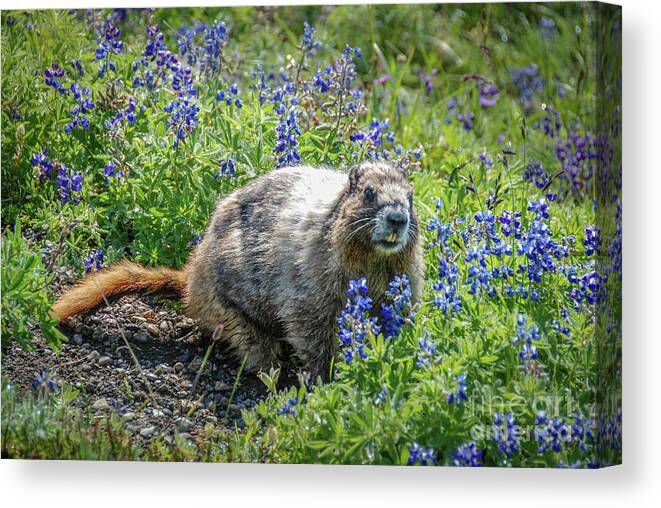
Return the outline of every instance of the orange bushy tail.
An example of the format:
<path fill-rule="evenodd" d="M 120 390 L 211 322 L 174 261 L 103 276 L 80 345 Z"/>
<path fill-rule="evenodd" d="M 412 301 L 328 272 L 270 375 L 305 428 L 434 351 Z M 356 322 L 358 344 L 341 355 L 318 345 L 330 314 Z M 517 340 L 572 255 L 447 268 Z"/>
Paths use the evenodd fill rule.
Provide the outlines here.
<path fill-rule="evenodd" d="M 131 262 L 124 261 L 105 271 L 87 276 L 74 287 L 60 296 L 53 307 L 51 315 L 61 321 L 77 314 L 85 310 L 91 309 L 102 303 L 104 298 L 108 298 L 130 292 L 139 292 L 154 293 L 166 291 L 173 291 L 183 295 L 186 280 L 185 272 L 164 268 L 150 269 Z"/>

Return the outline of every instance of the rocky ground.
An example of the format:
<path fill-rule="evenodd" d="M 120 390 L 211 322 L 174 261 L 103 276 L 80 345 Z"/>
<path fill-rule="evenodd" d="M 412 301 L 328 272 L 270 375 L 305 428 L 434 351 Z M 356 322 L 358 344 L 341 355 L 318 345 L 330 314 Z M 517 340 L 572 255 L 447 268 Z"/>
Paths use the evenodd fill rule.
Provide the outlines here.
<path fill-rule="evenodd" d="M 65 383 L 78 389 L 80 394 L 75 403 L 100 416 L 115 411 L 126 420 L 126 426 L 136 440 L 147 441 L 160 434 L 169 440 L 176 433 L 192 439 L 208 424 L 230 428 L 242 427 L 241 409 L 252 407 L 267 394 L 266 388 L 255 374 L 242 373 L 235 394 L 231 396 L 241 365 L 229 357 L 219 342 L 215 344 L 208 361 L 201 370 L 203 359 L 211 342 L 210 336 L 200 331 L 191 320 L 180 315 L 167 303 L 151 297 L 124 296 L 82 317 L 74 318 L 62 330 L 69 338 L 57 354 L 35 333 L 35 351 L 27 352 L 14 343 L 2 356 L 2 372 L 18 390 L 29 390 L 37 375 L 42 371 L 59 383 Z M 283 381 L 295 379 L 294 372 L 284 372 Z"/>

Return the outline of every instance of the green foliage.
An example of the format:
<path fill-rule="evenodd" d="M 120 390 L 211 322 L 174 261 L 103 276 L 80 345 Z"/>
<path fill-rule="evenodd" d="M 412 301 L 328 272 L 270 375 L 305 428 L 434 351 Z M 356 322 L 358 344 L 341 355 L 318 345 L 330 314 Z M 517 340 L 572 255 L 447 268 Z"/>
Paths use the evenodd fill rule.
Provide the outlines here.
<path fill-rule="evenodd" d="M 47 316 L 50 277 L 20 237 L 19 224 L 36 232 L 35 249 L 63 246 L 57 264 L 82 268 L 83 259 L 94 249 L 104 249 L 108 264 L 125 257 L 150 265 L 181 266 L 206 224 L 217 199 L 277 166 L 276 128 L 282 119 L 273 100 L 262 100 L 254 66 L 261 63 L 267 73 L 295 75 L 298 68 L 304 81 L 340 56 L 345 45 L 362 48 L 362 58 L 356 59 L 357 87 L 364 91 L 364 107 L 349 115 L 332 96 L 318 104 L 309 90 L 301 96 L 298 147 L 303 164 L 348 165 L 368 156 L 350 136 L 368 128 L 372 119 L 389 119 L 394 142 L 385 142 L 389 157 L 421 146 L 425 155 L 410 168 L 422 230 L 434 220 L 458 226 L 464 219 L 474 226 L 478 212 L 520 212 L 524 230 L 535 220 L 527 204 L 555 192 L 560 198 L 549 205 L 548 231 L 557 243 L 567 242 L 567 260 L 582 276 L 596 270 L 605 275 L 606 296 L 598 305 L 576 304 L 570 292 L 578 286 L 559 268 L 533 283 L 516 271 L 525 256 L 515 253 L 500 265 L 512 268 L 511 285 L 540 292 L 534 297 L 506 296 L 505 280 L 498 279 L 495 296 L 461 285 L 462 310 L 443 312 L 434 306 L 441 248 L 432 244 L 426 249 L 427 283 L 414 320 L 397 338 L 370 337 L 367 360 L 336 366 L 339 378 L 329 385 L 299 386 L 277 393 L 277 370 L 260 376 L 272 394 L 253 411 L 244 411 L 245 431 L 205 436 L 201 445 L 182 447 L 162 443 L 134 450 L 114 418 L 103 422 L 103 433 L 68 403 L 39 400 L 18 401 L 13 393 L 2 391 L 13 403 L 3 414 L 3 449 L 15 456 L 83 458 L 406 464 L 413 442 L 434 450 L 440 464 L 453 465 L 455 450 L 471 441 L 484 451 L 484 464 L 537 467 L 577 463 L 583 468 L 596 454 L 602 464 L 617 463 L 621 449 L 597 444 L 617 439 L 618 396 L 621 365 L 621 279 L 607 251 L 621 239 L 620 179 L 604 173 L 620 171 L 618 141 L 614 141 L 611 169 L 599 164 L 572 177 L 556 151 L 578 135 L 618 136 L 604 127 L 619 122 L 618 68 L 595 60 L 597 39 L 617 38 L 617 11 L 609 21 L 593 4 L 405 5 L 252 9 L 176 9 L 132 11 L 119 23 L 126 50 L 112 57 L 117 70 L 99 78 L 94 53 L 99 28 L 110 12 L 33 11 L 9 24 L 3 14 L 2 160 L 3 224 L 18 224 L 3 237 L 2 314 L 3 339 L 14 336 L 29 348 L 31 328 L 38 325 L 55 346 L 60 338 Z M 132 88 L 133 66 L 146 49 L 145 25 L 160 24 L 169 50 L 177 52 L 177 28 L 197 21 L 225 20 L 230 30 L 220 73 L 195 71 L 196 103 L 200 108 L 197 125 L 176 148 L 166 108 L 177 94 L 166 77 L 154 89 Z M 558 451 L 537 449 L 535 417 L 540 410 L 572 422 L 577 410 L 611 428 L 583 452 L 574 441 Z M 44 84 L 43 71 L 55 61 L 67 69 L 64 82 L 89 86 L 95 105 L 88 130 L 63 131 L 70 118 L 71 100 Z M 54 175 L 43 179 L 28 161 L 47 146 L 55 171 L 64 165 L 83 175 L 80 203 L 61 203 Z M 518 454 L 503 456 L 494 437 L 494 414 L 511 412 L 524 433 Z M 513 341 L 520 313 L 539 328 L 536 363 L 525 370 Z M 322 49 L 302 65 L 301 41 L 304 20 L 315 25 Z M 539 161 L 553 180 L 543 190 L 522 178 L 531 160 Z M 590 257 L 582 246 L 587 225 L 601 226 L 602 255 Z M 129 96 L 137 99 L 136 123 L 124 122 L 116 132 L 103 126 L 129 104 Z M 460 281 L 469 279 L 466 242 L 457 237 L 451 243 Z M 429 368 L 417 367 L 418 340 L 426 334 L 438 351 Z M 216 92 L 237 82 L 243 108 L 216 101 Z M 448 402 L 460 373 L 466 375 L 468 400 L 459 405 Z M 496 103 L 482 107 L 481 88 L 488 84 L 498 88 Z M 220 159 L 236 161 L 236 173 L 217 177 Z M 104 165 L 112 162 L 123 175 L 105 180 Z M 556 111 L 561 121 L 557 133 L 544 131 Z M 296 414 L 281 411 L 290 398 L 297 398 Z M 535 76 L 518 82 L 513 76 L 524 67 Z M 85 74 L 77 77 L 70 61 L 79 59 Z M 434 232 L 425 231 L 424 245 L 435 243 Z M 606 97 L 611 103 L 600 112 L 595 102 Z M 567 333 L 558 332 L 557 320 L 567 326 Z M 608 60 L 617 62 L 616 43 Z"/>
<path fill-rule="evenodd" d="M 57 349 L 66 337 L 56 328 L 57 320 L 50 317 L 49 313 L 53 299 L 49 294 L 48 289 L 53 277 L 42 263 L 41 255 L 32 251 L 21 235 L 20 224 L 17 223 L 13 231 L 6 232 L 2 238 L 2 272 L 1 277 L 2 299 L 2 348 L 7 347 L 10 340 L 15 340 L 23 347 L 31 351 L 34 329 L 39 328 L 48 344 Z"/>

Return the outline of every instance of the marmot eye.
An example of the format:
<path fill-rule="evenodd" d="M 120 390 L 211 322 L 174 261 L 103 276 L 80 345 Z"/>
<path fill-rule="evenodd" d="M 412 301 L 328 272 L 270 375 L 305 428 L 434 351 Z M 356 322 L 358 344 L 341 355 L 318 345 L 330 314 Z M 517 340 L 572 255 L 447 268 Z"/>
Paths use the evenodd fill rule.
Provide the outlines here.
<path fill-rule="evenodd" d="M 374 190 L 370 187 L 366 187 L 368 188 L 365 188 L 364 193 L 365 199 L 369 202 L 373 201 L 375 196 Z"/>

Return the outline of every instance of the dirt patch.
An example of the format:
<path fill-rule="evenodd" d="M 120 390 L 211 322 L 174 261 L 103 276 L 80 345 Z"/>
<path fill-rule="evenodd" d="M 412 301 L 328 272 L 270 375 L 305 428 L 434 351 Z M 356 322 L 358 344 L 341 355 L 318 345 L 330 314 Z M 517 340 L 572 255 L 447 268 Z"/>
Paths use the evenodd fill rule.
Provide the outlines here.
<path fill-rule="evenodd" d="M 3 354 L 2 375 L 7 377 L 18 390 L 29 390 L 38 374 L 43 370 L 55 381 L 73 386 L 81 393 L 74 403 L 100 416 L 115 411 L 127 421 L 125 426 L 137 441 L 146 441 L 160 434 L 169 439 L 176 433 L 192 439 L 208 424 L 231 429 L 244 426 L 240 410 L 251 408 L 267 395 L 266 387 L 254 374 L 242 373 L 234 397 L 230 397 L 241 366 L 223 350 L 221 343 L 216 344 L 195 386 L 195 380 L 211 341 L 210 336 L 197 328 L 192 320 L 182 316 L 164 301 L 144 296 L 125 296 L 82 317 L 73 318 L 62 330 L 69 338 L 57 355 L 45 342 L 39 332 L 35 332 L 35 351 L 27 352 L 14 343 Z M 282 376 L 283 385 L 294 382 L 297 374 L 289 369 Z"/>

